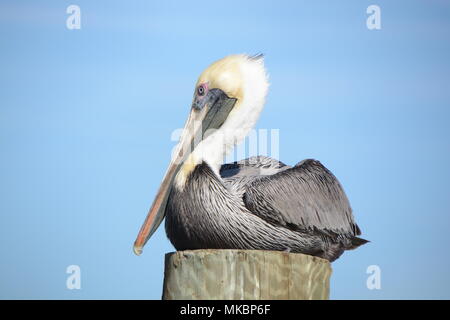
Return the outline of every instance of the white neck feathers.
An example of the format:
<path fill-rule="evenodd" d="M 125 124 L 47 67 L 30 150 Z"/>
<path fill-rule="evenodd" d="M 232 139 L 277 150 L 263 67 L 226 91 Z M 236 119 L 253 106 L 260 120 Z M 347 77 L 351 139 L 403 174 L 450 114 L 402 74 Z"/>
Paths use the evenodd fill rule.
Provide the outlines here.
<path fill-rule="evenodd" d="M 238 100 L 221 127 L 206 136 L 195 148 L 186 161 L 177 175 L 175 183 L 178 187 L 182 187 L 185 183 L 188 175 L 199 163 L 206 162 L 217 175 L 220 179 L 219 171 L 225 156 L 232 148 L 243 140 L 256 123 L 263 108 L 269 85 L 262 58 L 252 58 L 246 55 L 239 55 L 239 71 L 241 79 L 235 79 L 242 84 L 242 97 Z"/>

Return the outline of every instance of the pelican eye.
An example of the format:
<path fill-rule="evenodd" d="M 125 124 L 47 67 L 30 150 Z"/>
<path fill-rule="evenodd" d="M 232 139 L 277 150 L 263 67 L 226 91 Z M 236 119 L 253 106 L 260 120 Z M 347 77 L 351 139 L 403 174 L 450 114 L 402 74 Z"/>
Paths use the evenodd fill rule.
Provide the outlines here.
<path fill-rule="evenodd" d="M 197 90 L 197 94 L 200 96 L 203 96 L 205 93 L 205 89 L 203 85 L 199 85 L 201 86 L 198 86 Z"/>

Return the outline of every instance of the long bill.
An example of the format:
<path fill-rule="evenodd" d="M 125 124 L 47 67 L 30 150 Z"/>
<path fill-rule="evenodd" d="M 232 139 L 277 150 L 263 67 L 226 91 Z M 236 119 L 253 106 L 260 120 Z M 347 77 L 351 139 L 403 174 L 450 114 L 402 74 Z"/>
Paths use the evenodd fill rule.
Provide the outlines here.
<path fill-rule="evenodd" d="M 174 153 L 172 154 L 172 158 L 153 203 L 135 241 L 133 250 L 136 255 L 141 255 L 144 246 L 148 240 L 157 229 L 164 218 L 166 206 L 167 202 L 174 179 L 186 159 L 202 139 L 207 129 L 216 129 L 220 128 L 233 108 L 236 102 L 236 98 L 229 98 L 221 89 L 211 89 L 205 97 L 194 100 L 194 104 L 185 126 L 179 143 Z"/>
<path fill-rule="evenodd" d="M 207 110 L 206 109 L 198 111 L 199 110 L 192 109 L 184 128 L 179 142 L 174 152 L 173 151 L 171 162 L 170 162 L 156 196 L 134 243 L 133 249 L 135 254 L 139 255 L 142 253 L 144 245 L 157 229 L 164 218 L 166 205 L 173 181 L 183 163 L 189 154 L 201 139 L 202 127 L 201 129 L 202 123 L 201 119 L 206 115 L 202 114 Z"/>

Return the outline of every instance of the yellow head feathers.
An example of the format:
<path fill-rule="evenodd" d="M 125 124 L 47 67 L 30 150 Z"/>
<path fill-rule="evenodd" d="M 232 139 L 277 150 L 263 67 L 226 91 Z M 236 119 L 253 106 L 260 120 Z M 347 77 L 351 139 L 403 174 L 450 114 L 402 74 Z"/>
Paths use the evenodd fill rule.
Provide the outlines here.
<path fill-rule="evenodd" d="M 183 188 L 187 178 L 194 168 L 203 161 L 207 163 L 220 178 L 219 170 L 224 157 L 234 145 L 242 141 L 255 124 L 264 105 L 269 84 L 263 61 L 262 56 L 250 56 L 243 54 L 228 56 L 211 64 L 200 76 L 197 82 L 194 103 L 199 94 L 198 89 L 206 85 L 207 90 L 220 89 L 230 98 L 236 99 L 235 104 L 220 127 L 201 139 L 184 162 L 177 174 L 175 180 L 175 185 L 179 188 Z M 195 109 L 194 104 L 191 111 L 192 119 L 202 120 L 208 108 Z M 203 110 L 203 113 L 198 110 Z"/>
<path fill-rule="evenodd" d="M 220 89 L 224 92 L 231 98 L 235 98 L 239 101 L 243 100 L 245 92 L 246 83 L 249 79 L 249 73 L 258 73 L 258 78 L 264 80 L 267 87 L 267 77 L 265 73 L 262 56 L 250 56 L 243 54 L 239 54 L 235 55 L 231 55 L 221 59 L 211 64 L 207 69 L 203 71 L 198 80 L 196 86 L 206 83 L 210 89 L 216 88 Z"/>

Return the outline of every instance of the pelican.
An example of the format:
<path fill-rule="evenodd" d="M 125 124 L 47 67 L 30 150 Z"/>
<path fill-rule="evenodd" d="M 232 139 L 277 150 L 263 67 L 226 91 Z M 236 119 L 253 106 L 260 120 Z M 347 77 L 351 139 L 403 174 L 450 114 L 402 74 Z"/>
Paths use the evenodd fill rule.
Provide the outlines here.
<path fill-rule="evenodd" d="M 229 164 L 223 164 L 224 157 L 231 148 L 244 139 L 255 124 L 264 105 L 269 84 L 262 55 L 253 56 L 239 54 L 226 57 L 211 64 L 200 76 L 196 85 L 190 114 L 156 196 L 134 244 L 134 252 L 138 255 L 142 254 L 143 247 L 165 218 L 166 235 L 177 250 L 212 249 L 240 249 L 273 250 L 307 254 L 334 261 L 346 250 L 354 249 L 369 241 L 356 237 L 362 233 L 354 220 L 351 207 L 342 187 L 334 175 L 318 161 L 310 159 L 304 160 L 292 167 L 275 159 L 263 156 L 253 157 Z"/>

